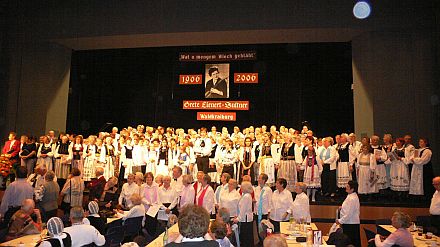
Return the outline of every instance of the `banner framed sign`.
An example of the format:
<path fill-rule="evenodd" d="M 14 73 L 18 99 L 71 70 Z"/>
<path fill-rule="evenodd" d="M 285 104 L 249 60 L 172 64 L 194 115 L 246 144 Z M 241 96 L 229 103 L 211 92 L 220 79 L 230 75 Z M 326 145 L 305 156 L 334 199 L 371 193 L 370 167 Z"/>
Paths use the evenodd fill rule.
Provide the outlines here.
<path fill-rule="evenodd" d="M 184 100 L 183 103 L 183 109 L 186 110 L 232 110 L 245 111 L 249 110 L 249 101 L 212 101 L 204 100 L 206 101 L 200 100 Z"/>
<path fill-rule="evenodd" d="M 197 120 L 202 121 L 236 121 L 236 113 L 234 112 L 197 112 Z"/>

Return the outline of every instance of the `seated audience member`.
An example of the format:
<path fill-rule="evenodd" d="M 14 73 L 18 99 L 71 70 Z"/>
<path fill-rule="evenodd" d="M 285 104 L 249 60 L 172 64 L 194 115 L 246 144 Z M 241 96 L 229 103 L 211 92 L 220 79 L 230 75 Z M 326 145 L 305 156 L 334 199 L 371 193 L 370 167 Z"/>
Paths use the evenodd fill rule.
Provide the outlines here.
<path fill-rule="evenodd" d="M 391 220 L 392 222 L 392 226 L 398 229 L 392 233 L 382 242 L 381 237 L 378 233 L 375 237 L 375 243 L 376 247 L 390 247 L 394 245 L 397 245 L 401 247 L 410 247 L 414 246 L 414 243 L 412 235 L 407 228 L 411 226 L 411 219 L 408 215 L 401 212 L 395 212 Z"/>
<path fill-rule="evenodd" d="M 92 180 L 87 186 L 89 189 L 89 201 L 95 200 L 95 199 L 99 200 L 101 197 L 104 191 L 104 188 L 106 184 L 106 180 L 104 176 L 103 177 L 104 169 L 101 167 L 97 167 L 95 171 L 96 179 Z"/>
<path fill-rule="evenodd" d="M 105 234 L 105 230 L 106 224 L 105 220 L 99 214 L 99 207 L 97 202 L 95 201 L 90 201 L 88 205 L 89 214 L 87 217 L 90 223 L 90 225 L 94 226 L 101 234 Z"/>
<path fill-rule="evenodd" d="M 21 209 L 14 213 L 10 220 L 10 224 L 6 240 L 10 240 L 26 235 L 36 234 L 40 233 L 41 229 L 41 225 L 42 223 L 40 211 L 37 209 L 35 209 L 35 202 L 31 199 L 25 199 L 22 204 Z M 35 215 L 37 220 L 36 223 L 31 216 Z"/>
<path fill-rule="evenodd" d="M 118 189 L 118 178 L 114 176 L 110 177 L 106 184 L 105 184 L 103 192 L 100 198 L 99 199 L 99 204 L 100 208 L 106 208 L 111 209 L 115 208 L 118 204 L 118 200 L 119 196 L 117 193 Z"/>
<path fill-rule="evenodd" d="M 124 221 L 129 218 L 134 218 L 143 216 L 144 217 L 146 212 L 145 209 L 144 205 L 142 204 L 142 200 L 140 196 L 137 194 L 133 194 L 130 198 L 131 204 L 132 206 L 129 211 L 127 211 L 117 210 L 118 214 L 118 216 L 122 218 Z"/>
<path fill-rule="evenodd" d="M 128 174 L 127 181 L 128 182 L 123 184 L 121 192 L 118 199 L 119 208 L 128 209 L 132 207 L 132 203 L 130 199 L 133 194 L 139 194 L 139 190 L 140 190 L 139 186 L 134 182 L 135 178 L 135 174 Z"/>
<path fill-rule="evenodd" d="M 230 214 L 227 208 L 219 208 L 217 213 L 216 216 L 216 220 L 224 222 L 226 225 L 227 231 L 227 235 L 226 235 L 232 244 L 233 245 L 238 247 L 237 242 L 239 242 L 239 238 L 238 229 L 237 225 L 233 226 L 236 231 L 234 231 L 232 226 L 231 225 L 232 223 Z"/>
<path fill-rule="evenodd" d="M 281 235 L 279 234 L 274 234 L 272 235 L 271 235 L 266 238 L 265 239 L 263 243 L 263 247 L 288 247 L 286 239 Z"/>
<path fill-rule="evenodd" d="M 217 241 L 219 243 L 220 247 L 234 247 L 231 243 L 227 237 L 227 228 L 226 223 L 225 223 L 221 220 L 216 220 L 212 222 L 210 226 L 210 231 L 211 237 Z"/>
<path fill-rule="evenodd" d="M 41 193 L 41 201 L 39 202 L 39 206 L 44 209 L 43 216 L 43 220 L 45 223 L 49 219 L 56 216 L 57 215 L 58 207 L 58 197 L 60 192 L 60 188 L 57 182 L 54 181 L 55 173 L 52 171 L 48 171 L 45 176 L 45 180 L 46 180 L 42 186 Z"/>
<path fill-rule="evenodd" d="M 65 228 L 65 232 L 71 235 L 72 243 L 72 247 L 79 247 L 93 243 L 98 246 L 101 246 L 105 244 L 105 237 L 99 233 L 97 229 L 91 225 L 83 224 L 84 214 L 84 210 L 80 207 L 73 207 L 70 211 L 70 220 L 73 226 Z"/>
<path fill-rule="evenodd" d="M 307 191 L 307 187 L 306 183 L 298 182 L 295 187 L 296 196 L 294 201 L 292 205 L 292 214 L 294 218 L 298 221 L 302 219 L 306 220 L 306 222 L 310 222 L 311 221 L 310 210 L 309 201 L 309 197 L 304 193 Z"/>
<path fill-rule="evenodd" d="M 32 186 L 26 181 L 27 173 L 27 169 L 23 166 L 19 166 L 16 171 L 16 178 L 18 178 L 7 187 L 2 198 L 0 208 L 0 217 L 3 217 L 5 223 L 7 224 L 14 213 L 19 210 L 22 204 L 25 199 L 32 199 L 34 192 Z"/>
<path fill-rule="evenodd" d="M 36 246 L 39 247 L 55 247 L 62 246 L 66 247 L 68 246 L 72 246 L 72 242 L 71 238 L 69 234 L 64 232 L 64 225 L 61 219 L 57 217 L 53 217 L 48 220 L 47 225 L 47 230 L 49 234 L 49 236 L 41 240 Z"/>
<path fill-rule="evenodd" d="M 179 215 L 179 224 L 178 224 L 180 236 L 173 242 L 166 245 L 166 247 L 180 246 L 185 247 L 199 246 L 208 247 L 218 247 L 219 245 L 216 241 L 212 239 L 208 233 L 208 230 L 210 222 L 210 215 L 206 209 L 200 206 L 194 205 L 186 205 L 182 210 Z"/>
<path fill-rule="evenodd" d="M 435 192 L 432 198 L 429 211 L 431 215 L 431 225 L 437 228 L 437 234 L 440 233 L 440 176 L 437 177 L 435 177 L 432 181 L 432 183 L 436 191 Z"/>

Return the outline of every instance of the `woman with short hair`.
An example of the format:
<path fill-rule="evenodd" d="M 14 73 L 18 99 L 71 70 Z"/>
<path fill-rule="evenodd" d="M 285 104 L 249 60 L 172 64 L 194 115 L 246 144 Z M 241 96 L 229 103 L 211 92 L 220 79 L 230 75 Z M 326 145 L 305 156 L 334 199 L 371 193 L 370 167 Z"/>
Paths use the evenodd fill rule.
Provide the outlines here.
<path fill-rule="evenodd" d="M 359 199 L 357 193 L 358 187 L 358 183 L 352 180 L 347 183 L 346 188 L 347 196 L 340 208 L 340 217 L 336 221 L 337 224 L 341 225 L 344 233 L 350 238 L 351 242 L 354 246 L 361 246 L 360 239 L 360 204 Z"/>
<path fill-rule="evenodd" d="M 286 179 L 282 178 L 278 178 L 275 185 L 276 189 L 272 195 L 272 199 L 268 217 L 270 221 L 274 226 L 274 232 L 280 232 L 280 222 L 284 222 L 288 220 L 288 217 L 291 212 L 291 206 L 293 202 L 292 195 L 290 191 L 286 190 L 287 184 Z"/>
<path fill-rule="evenodd" d="M 297 221 L 302 220 L 300 219 L 307 221 L 305 222 L 309 222 L 311 221 L 310 210 L 309 199 L 307 195 L 305 193 L 307 190 L 307 186 L 305 183 L 299 182 L 295 184 L 295 190 L 296 196 L 294 202 L 293 200 L 292 209 L 292 215 Z"/>
<path fill-rule="evenodd" d="M 43 209 L 44 209 L 43 216 L 43 222 L 45 222 L 52 217 L 54 217 L 57 215 L 58 205 L 58 198 L 60 190 L 58 183 L 54 181 L 54 179 L 55 175 L 53 171 L 48 171 L 45 176 L 45 182 L 43 183 L 42 190 L 42 198 L 40 204 Z"/>
<path fill-rule="evenodd" d="M 408 229 L 411 225 L 411 220 L 410 216 L 402 212 L 395 212 L 391 218 L 392 226 L 397 229 L 383 241 L 381 240 L 381 236 L 377 233 L 374 239 L 375 245 L 377 247 L 386 247 L 395 246 L 406 247 L 410 247 L 414 246 L 414 242 L 412 234 L 410 233 Z"/>
<path fill-rule="evenodd" d="M 235 216 L 234 222 L 239 224 L 239 229 L 240 246 L 247 247 L 247 246 L 251 247 L 254 246 L 253 227 L 253 214 L 252 205 L 253 203 L 251 193 L 253 192 L 253 188 L 251 183 L 245 180 L 241 185 L 242 195 L 238 203 L 238 214 L 236 218 Z"/>
<path fill-rule="evenodd" d="M 193 205 L 186 205 L 182 210 L 179 216 L 178 220 L 179 224 L 178 224 L 180 236 L 173 242 L 166 245 L 168 247 L 180 246 L 185 247 L 199 246 L 210 247 L 217 247 L 220 245 L 214 240 L 212 240 L 208 233 L 208 230 L 210 222 L 210 216 L 208 211 L 201 206 Z"/>
<path fill-rule="evenodd" d="M 192 186 L 193 180 L 192 175 L 186 174 L 187 175 L 183 175 L 182 181 L 183 185 L 182 191 L 180 196 L 179 205 L 179 209 L 183 208 L 185 206 L 190 204 L 194 204 L 195 191 L 193 185 Z"/>

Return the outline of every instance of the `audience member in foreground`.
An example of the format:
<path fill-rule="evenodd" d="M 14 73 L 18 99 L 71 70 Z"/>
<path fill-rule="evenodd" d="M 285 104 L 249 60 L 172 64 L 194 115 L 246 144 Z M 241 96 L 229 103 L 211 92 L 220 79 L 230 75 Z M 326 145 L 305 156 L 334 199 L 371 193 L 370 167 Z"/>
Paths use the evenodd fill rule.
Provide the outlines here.
<path fill-rule="evenodd" d="M 376 247 L 388 247 L 392 246 L 397 245 L 401 247 L 410 247 L 414 246 L 413 238 L 411 234 L 407 228 L 411 226 L 411 219 L 408 215 L 401 212 L 395 212 L 391 218 L 392 224 L 397 230 L 390 235 L 382 242 L 380 234 L 376 234 L 375 239 L 374 238 Z"/>
<path fill-rule="evenodd" d="M 234 245 L 232 245 L 230 241 L 227 237 L 227 225 L 221 220 L 216 220 L 212 222 L 210 226 L 210 233 L 213 239 L 214 239 L 219 243 L 220 247 L 234 247 Z"/>
<path fill-rule="evenodd" d="M 21 209 L 14 213 L 14 214 L 11 218 L 7 239 L 10 240 L 26 235 L 36 234 L 40 233 L 42 221 L 40 211 L 37 209 L 35 209 L 35 202 L 31 199 L 25 199 L 22 204 Z M 35 222 L 32 217 L 34 213 L 38 221 Z"/>
<path fill-rule="evenodd" d="M 57 217 L 53 217 L 48 220 L 47 224 L 47 228 L 49 235 L 49 237 L 42 239 L 42 241 L 36 244 L 37 247 L 43 247 L 68 246 L 72 246 L 71 238 L 69 234 L 64 232 L 64 225 L 61 219 Z"/>
<path fill-rule="evenodd" d="M 210 222 L 210 216 L 206 209 L 200 206 L 192 205 L 187 205 L 181 210 L 179 217 L 179 223 L 178 225 L 181 236 L 180 236 L 173 242 L 166 245 L 168 247 L 178 246 L 187 247 L 197 247 L 201 246 L 206 247 L 218 247 L 219 245 L 216 241 L 212 239 L 208 233 L 208 229 Z"/>
<path fill-rule="evenodd" d="M 82 207 L 73 207 L 70 211 L 70 220 L 73 226 L 65 228 L 65 232 L 70 234 L 72 241 L 72 247 L 78 247 L 94 243 L 96 246 L 101 246 L 105 244 L 105 237 L 99 233 L 97 229 L 91 225 L 83 224 L 84 214 Z"/>
<path fill-rule="evenodd" d="M 440 233 L 440 176 L 436 176 L 432 181 L 433 186 L 436 190 L 432 198 L 430 207 L 431 221 L 432 225 L 437 228 L 437 234 Z"/>
<path fill-rule="evenodd" d="M 263 243 L 263 247 L 288 247 L 286 239 L 281 235 L 279 234 L 274 234 L 272 235 L 271 235 L 266 238 L 265 239 Z"/>

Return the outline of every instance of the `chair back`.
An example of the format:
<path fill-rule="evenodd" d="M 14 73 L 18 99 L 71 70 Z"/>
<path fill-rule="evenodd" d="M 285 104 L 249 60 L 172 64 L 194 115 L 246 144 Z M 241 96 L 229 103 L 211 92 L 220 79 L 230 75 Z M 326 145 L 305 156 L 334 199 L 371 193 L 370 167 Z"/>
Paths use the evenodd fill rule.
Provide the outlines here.
<path fill-rule="evenodd" d="M 390 219 L 376 219 L 375 223 L 376 225 L 376 230 L 377 234 L 381 235 L 382 236 L 389 236 L 391 233 L 384 229 L 378 226 L 381 225 L 390 225 L 392 224 Z"/>
<path fill-rule="evenodd" d="M 125 236 L 137 236 L 142 228 L 142 222 L 144 217 L 142 216 L 139 217 L 129 218 L 124 221 L 123 223 L 125 230 Z"/>
<path fill-rule="evenodd" d="M 119 219 L 117 220 L 116 220 L 108 224 L 107 223 L 107 228 L 106 232 L 107 234 L 113 231 L 113 228 L 117 228 L 122 226 L 122 221 L 123 220 Z"/>
<path fill-rule="evenodd" d="M 120 246 L 124 239 L 125 234 L 124 227 L 125 226 L 119 225 L 121 226 L 117 226 L 110 228 L 112 229 L 108 229 L 107 233 L 105 236 L 106 241 L 105 246 L 109 247 Z"/>

